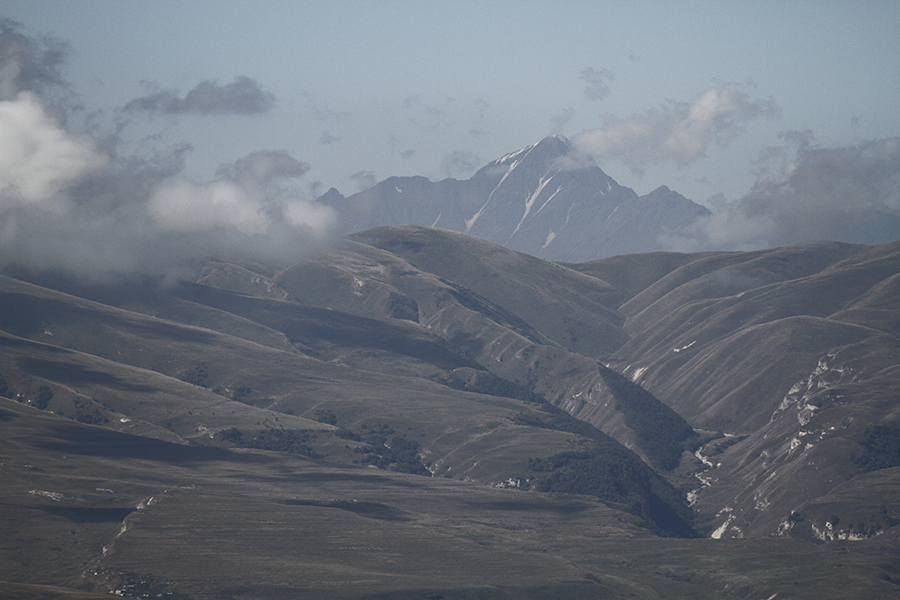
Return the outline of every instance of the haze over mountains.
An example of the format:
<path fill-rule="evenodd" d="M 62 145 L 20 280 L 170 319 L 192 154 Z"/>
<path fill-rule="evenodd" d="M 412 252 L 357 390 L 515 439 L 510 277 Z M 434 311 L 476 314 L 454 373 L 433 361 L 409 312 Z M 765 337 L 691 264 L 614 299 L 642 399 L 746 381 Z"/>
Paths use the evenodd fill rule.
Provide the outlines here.
<path fill-rule="evenodd" d="M 0 595 L 11 599 L 132 597 L 183 600 L 683 599 L 894 598 L 900 593 L 900 125 L 889 98 L 898 96 L 896 9 L 880 5 L 777 6 L 665 11 L 656 5 L 547 7 L 423 2 L 417 9 L 383 3 L 210 7 L 200 3 L 49 3 L 32 0 L 3 8 L 30 24 L 0 16 Z"/>
<path fill-rule="evenodd" d="M 433 182 L 421 177 L 391 177 L 364 191 L 344 199 L 334 188 L 317 200 L 336 210 L 342 230 L 346 233 L 383 225 L 415 224 L 442 228 L 471 234 L 518 251 L 553 260 L 579 262 L 612 255 L 664 249 L 663 238 L 681 234 L 700 217 L 709 215 L 709 211 L 663 186 L 640 198 L 633 190 L 619 185 L 599 168 L 591 157 L 580 152 L 564 136 L 554 135 L 535 144 L 497 159 L 478 170 L 470 179 L 462 181 L 451 179 Z"/>

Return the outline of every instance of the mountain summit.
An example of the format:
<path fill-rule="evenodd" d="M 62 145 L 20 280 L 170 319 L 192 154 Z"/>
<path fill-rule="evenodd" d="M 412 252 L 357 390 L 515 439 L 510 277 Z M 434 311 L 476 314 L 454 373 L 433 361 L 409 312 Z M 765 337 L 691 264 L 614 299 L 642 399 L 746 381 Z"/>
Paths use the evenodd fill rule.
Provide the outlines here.
<path fill-rule="evenodd" d="M 612 255 L 661 250 L 660 235 L 682 229 L 708 213 L 706 209 L 663 186 L 645 196 L 638 196 L 632 189 L 621 186 L 599 168 L 591 157 L 580 152 L 564 136 L 554 135 L 543 139 L 538 143 L 508 154 L 482 167 L 468 180 L 447 179 L 434 183 L 423 177 L 392 177 L 367 190 L 346 198 L 336 193 L 325 194 L 319 201 L 332 207 L 341 215 L 345 234 L 377 226 L 407 224 L 432 226 L 471 234 L 518 251 L 553 260 L 579 262 Z"/>

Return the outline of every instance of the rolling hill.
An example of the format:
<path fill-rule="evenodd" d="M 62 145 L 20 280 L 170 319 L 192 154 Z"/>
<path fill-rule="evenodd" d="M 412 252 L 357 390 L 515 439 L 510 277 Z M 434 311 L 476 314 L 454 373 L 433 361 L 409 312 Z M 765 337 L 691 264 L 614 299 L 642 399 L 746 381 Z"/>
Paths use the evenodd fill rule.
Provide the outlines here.
<path fill-rule="evenodd" d="M 388 226 L 350 234 L 326 252 L 286 267 L 210 260 L 193 281 L 90 284 L 48 274 L 11 273 L 0 277 L 0 504 L 0 594 L 16 598 L 88 597 L 92 594 L 185 598 L 748 598 L 842 598 L 846 591 L 888 599 L 900 590 L 900 426 L 900 289 L 900 243 L 868 246 L 821 242 L 753 252 L 623 255 L 582 263 L 554 263 L 458 232 L 419 226 Z"/>

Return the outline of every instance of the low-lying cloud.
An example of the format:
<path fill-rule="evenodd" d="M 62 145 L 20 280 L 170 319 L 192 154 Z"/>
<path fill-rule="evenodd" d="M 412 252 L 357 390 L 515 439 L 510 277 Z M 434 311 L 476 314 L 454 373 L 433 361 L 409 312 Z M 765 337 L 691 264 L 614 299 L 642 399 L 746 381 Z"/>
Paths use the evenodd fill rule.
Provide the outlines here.
<path fill-rule="evenodd" d="M 58 211 L 62 209 L 59 195 L 62 190 L 86 174 L 101 168 L 107 164 L 108 159 L 97 151 L 92 140 L 86 136 L 73 136 L 63 130 L 54 119 L 47 115 L 39 98 L 31 92 L 23 91 L 10 100 L 0 100 L 0 169 L 0 190 L 4 207 L 37 207 L 44 210 Z"/>
<path fill-rule="evenodd" d="M 158 150 L 149 157 L 123 156 L 107 141 L 104 145 L 85 133 L 68 129 L 63 105 L 50 107 L 42 94 L 53 96 L 56 67 L 64 62 L 64 55 L 47 55 L 45 47 L 19 32 L 15 26 L 4 22 L 0 30 L 0 144 L 0 269 L 53 270 L 99 279 L 125 275 L 187 277 L 205 258 L 214 257 L 290 262 L 327 238 L 334 220 L 334 213 L 299 194 L 295 183 L 310 167 L 284 151 L 257 151 L 221 167 L 212 181 L 197 181 L 185 175 L 183 161 L 188 146 Z M 239 100 L 243 86 L 239 77 L 236 86 L 213 87 L 213 94 L 186 95 L 179 110 L 215 111 L 219 110 L 246 111 L 251 105 Z"/>
<path fill-rule="evenodd" d="M 756 249 L 816 240 L 828 240 L 874 244 L 900 239 L 900 138 L 895 137 L 866 141 L 853 146 L 834 148 L 811 147 L 812 135 L 807 131 L 781 137 L 798 146 L 795 157 L 785 161 L 776 172 L 762 169 L 752 190 L 736 202 L 719 202 L 711 215 L 700 220 L 691 228 L 664 240 L 671 249 L 682 251 L 717 249 Z"/>
<path fill-rule="evenodd" d="M 273 107 L 275 99 L 271 93 L 262 89 L 258 82 L 246 76 L 237 76 L 232 83 L 222 85 L 212 80 L 203 80 L 182 98 L 177 91 L 156 89 L 144 96 L 129 101 L 123 108 L 127 111 L 142 111 L 172 115 L 183 114 L 209 115 L 214 114 L 235 114 L 244 115 L 264 113 Z"/>
<path fill-rule="evenodd" d="M 776 117 L 779 113 L 779 107 L 771 100 L 752 99 L 744 86 L 736 83 L 729 83 L 703 91 L 690 103 L 672 101 L 660 107 L 649 109 L 625 119 L 606 114 L 600 128 L 584 132 L 573 138 L 573 144 L 580 150 L 598 159 L 615 160 L 630 165 L 638 172 L 646 164 L 674 163 L 679 166 L 686 166 L 705 156 L 710 146 L 727 143 L 743 131 L 743 124 L 761 117 Z"/>

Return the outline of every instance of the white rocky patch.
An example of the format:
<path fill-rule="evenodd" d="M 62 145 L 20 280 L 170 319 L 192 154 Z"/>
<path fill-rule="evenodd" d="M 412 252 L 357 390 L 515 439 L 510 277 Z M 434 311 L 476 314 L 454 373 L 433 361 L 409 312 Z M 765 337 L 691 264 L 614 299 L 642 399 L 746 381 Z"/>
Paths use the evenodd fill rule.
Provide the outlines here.
<path fill-rule="evenodd" d="M 718 528 L 709 535 L 713 539 L 721 539 L 723 534 L 725 533 L 733 521 L 735 520 L 736 516 L 732 514 L 733 515 L 729 515 L 725 522 Z"/>
<path fill-rule="evenodd" d="M 678 353 L 685 350 L 689 349 L 691 347 L 696 344 L 696 340 L 694 340 L 686 345 L 679 348 L 673 348 L 673 352 Z"/>
<path fill-rule="evenodd" d="M 780 536 L 784 536 L 788 535 L 793 528 L 796 523 L 785 517 L 779 524 L 776 534 Z"/>
<path fill-rule="evenodd" d="M 820 529 L 814 524 L 811 525 L 813 535 L 820 541 L 833 541 L 837 540 L 850 541 L 862 541 L 881 534 L 884 530 L 879 530 L 871 535 L 855 532 L 848 530 L 836 530 L 830 522 L 826 522 L 824 529 Z"/>
<path fill-rule="evenodd" d="M 35 489 L 36 490 L 30 490 L 28 493 L 33 495 L 47 497 L 54 501 L 58 502 L 65 498 L 62 493 Z"/>
<path fill-rule="evenodd" d="M 542 246 L 542 249 L 546 249 L 556 236 L 555 232 L 551 229 L 548 234 L 545 241 Z"/>
<path fill-rule="evenodd" d="M 819 359 L 818 364 L 810 375 L 791 386 L 789 390 L 771 417 L 770 422 L 782 413 L 792 407 L 796 407 L 797 413 L 801 426 L 807 425 L 820 407 L 809 403 L 813 396 L 820 392 L 857 379 L 850 367 L 835 367 L 828 365 L 837 355 L 830 353 Z"/>
<path fill-rule="evenodd" d="M 509 488 L 516 489 L 521 488 L 524 480 L 517 478 L 512 478 L 512 477 L 507 480 L 499 483 L 493 484 L 492 487 L 499 488 Z"/>
<path fill-rule="evenodd" d="M 648 369 L 648 367 L 641 367 L 635 369 L 634 373 L 632 374 L 631 378 L 633 382 L 637 383 L 638 381 Z"/>

